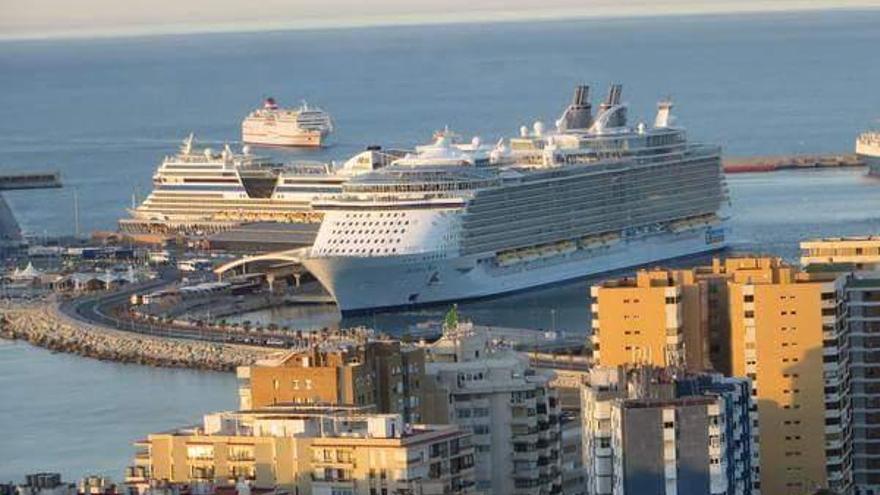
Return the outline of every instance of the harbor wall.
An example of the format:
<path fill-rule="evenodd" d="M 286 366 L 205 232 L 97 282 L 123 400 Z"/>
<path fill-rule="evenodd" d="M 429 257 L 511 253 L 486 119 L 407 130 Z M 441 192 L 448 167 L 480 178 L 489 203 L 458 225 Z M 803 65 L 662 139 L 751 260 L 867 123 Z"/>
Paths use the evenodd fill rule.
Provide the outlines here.
<path fill-rule="evenodd" d="M 834 168 L 865 167 L 865 162 L 855 154 L 832 154 L 830 155 L 791 155 L 744 157 L 726 157 L 723 161 L 723 169 L 726 174 L 741 173 L 769 172 L 796 169 L 819 168 Z"/>
<path fill-rule="evenodd" d="M 34 345 L 58 352 L 63 352 L 96 359 L 152 366 L 227 371 L 234 371 L 237 366 L 248 365 L 277 351 L 247 346 L 146 336 L 83 323 L 69 318 L 59 311 L 54 302 L 42 301 L 26 304 L 0 304 L 0 338 L 26 341 Z"/>

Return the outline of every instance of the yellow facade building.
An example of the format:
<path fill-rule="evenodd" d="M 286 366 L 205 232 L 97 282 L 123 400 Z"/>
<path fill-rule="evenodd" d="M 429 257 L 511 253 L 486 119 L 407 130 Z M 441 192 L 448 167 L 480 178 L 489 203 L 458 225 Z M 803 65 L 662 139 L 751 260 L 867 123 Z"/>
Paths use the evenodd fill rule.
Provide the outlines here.
<path fill-rule="evenodd" d="M 126 481 L 132 491 L 147 490 L 151 480 L 164 480 L 174 483 L 203 484 L 207 486 L 233 486 L 244 481 L 256 489 L 282 489 L 297 495 L 325 495 L 337 494 L 366 495 L 465 494 L 474 493 L 474 453 L 470 434 L 452 425 L 406 425 L 399 415 L 370 414 L 354 408 L 319 406 L 275 406 L 256 411 L 216 413 L 205 416 L 203 426 L 155 434 L 136 444 L 139 449 L 133 466 L 129 468 Z"/>
<path fill-rule="evenodd" d="M 800 242 L 801 255 L 800 262 L 802 266 L 819 265 L 848 265 L 852 270 L 876 269 L 880 264 L 880 237 L 873 236 L 869 237 L 854 237 L 815 239 Z"/>
<path fill-rule="evenodd" d="M 715 305 L 716 287 L 718 278 L 711 275 L 715 272 L 700 269 L 672 270 L 640 270 L 635 277 L 607 281 L 591 288 L 592 308 L 592 345 L 595 364 L 612 367 L 635 363 L 660 367 L 685 366 L 694 370 L 711 369 L 710 352 L 719 352 L 717 330 L 721 325 L 711 317 L 718 312 L 709 312 Z M 712 338 L 716 341 L 715 349 L 712 348 Z"/>
<path fill-rule="evenodd" d="M 407 422 L 421 422 L 422 384 L 425 366 L 425 358 L 423 349 L 406 346 L 397 341 L 385 340 L 371 340 L 363 342 L 314 346 L 306 350 L 291 352 L 279 358 L 260 361 L 255 365 L 238 368 L 240 408 L 246 410 L 281 404 L 314 404 L 318 403 L 363 406 L 373 406 L 378 413 L 401 413 Z"/>
<path fill-rule="evenodd" d="M 852 479 L 851 435 L 847 361 L 848 345 L 847 324 L 840 308 L 844 301 L 845 278 L 830 274 L 806 274 L 774 258 L 740 257 L 714 261 L 712 266 L 685 270 L 640 272 L 635 280 L 612 281 L 593 288 L 594 342 L 596 363 L 608 367 L 629 364 L 673 365 L 679 363 L 693 368 L 707 364 L 703 351 L 710 348 L 708 364 L 729 375 L 750 377 L 757 406 L 756 420 L 760 434 L 760 488 L 763 493 L 786 495 L 811 493 L 818 487 L 829 487 L 846 494 Z M 699 358 L 689 354 L 696 345 Z"/>

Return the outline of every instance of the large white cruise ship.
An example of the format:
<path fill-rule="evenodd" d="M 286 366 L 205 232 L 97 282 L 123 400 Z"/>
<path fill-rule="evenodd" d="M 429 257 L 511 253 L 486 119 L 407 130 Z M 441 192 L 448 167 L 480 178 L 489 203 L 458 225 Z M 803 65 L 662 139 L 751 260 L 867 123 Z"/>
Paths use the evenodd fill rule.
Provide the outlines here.
<path fill-rule="evenodd" d="M 262 107 L 250 113 L 242 122 L 242 142 L 250 144 L 276 146 L 299 147 L 319 147 L 324 145 L 327 137 L 334 129 L 332 119 L 328 113 L 317 107 L 312 107 L 304 102 L 301 107 L 294 109 L 280 108 L 272 97 L 265 99 Z"/>
<path fill-rule="evenodd" d="M 880 176 L 880 131 L 875 131 L 871 132 L 864 132 L 857 138 L 855 150 L 856 154 L 868 167 L 868 174 L 874 176 Z"/>
<path fill-rule="evenodd" d="M 311 209 L 311 201 L 323 195 L 340 193 L 344 182 L 356 175 L 374 170 L 391 162 L 402 153 L 371 148 L 350 159 L 337 170 L 331 164 L 315 163 L 277 164 L 265 157 L 254 155 L 247 145 L 237 154 L 227 144 L 220 153 L 208 148 L 196 149 L 194 136 L 190 135 L 184 142 L 177 155 L 165 157 L 153 177 L 154 189 L 142 203 L 130 210 L 131 218 L 119 220 L 120 231 L 131 233 L 151 233 L 155 234 L 186 233 L 196 234 L 216 232 L 249 222 L 279 222 L 316 223 L 321 221 L 322 214 Z"/>
<path fill-rule="evenodd" d="M 627 126 L 627 107 L 620 102 L 621 86 L 614 85 L 594 118 L 587 87 L 578 87 L 572 102 L 550 133 L 538 122 L 532 131 L 523 127 L 520 136 L 492 148 L 475 143 L 458 145 L 446 134 L 439 135 L 435 143 L 378 170 L 355 177 L 343 186 L 343 193 L 318 198 L 312 206 L 325 214 L 316 241 L 303 262 L 333 296 L 343 312 L 451 301 L 495 295 L 722 248 L 725 244 L 726 192 L 718 146 L 688 143 L 684 129 L 672 125 L 671 103 L 661 101 L 654 125 Z"/>

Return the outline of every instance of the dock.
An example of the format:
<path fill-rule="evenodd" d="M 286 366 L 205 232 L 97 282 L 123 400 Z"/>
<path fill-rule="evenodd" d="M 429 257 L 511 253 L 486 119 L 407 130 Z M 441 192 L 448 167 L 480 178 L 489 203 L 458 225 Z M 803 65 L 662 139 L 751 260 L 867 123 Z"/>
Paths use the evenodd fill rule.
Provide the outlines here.
<path fill-rule="evenodd" d="M 864 161 L 855 154 L 817 154 L 815 155 L 789 155 L 742 157 L 731 157 L 723 159 L 723 169 L 726 174 L 743 173 L 770 172 L 784 170 L 821 168 L 844 168 L 865 167 Z"/>

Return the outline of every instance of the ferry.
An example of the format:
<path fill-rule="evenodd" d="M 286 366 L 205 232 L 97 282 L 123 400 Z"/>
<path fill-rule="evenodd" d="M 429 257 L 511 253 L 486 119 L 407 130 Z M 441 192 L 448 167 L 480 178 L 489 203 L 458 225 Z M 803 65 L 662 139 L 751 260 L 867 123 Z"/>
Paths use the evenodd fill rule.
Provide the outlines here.
<path fill-rule="evenodd" d="M 274 98 L 269 97 L 264 102 L 262 107 L 251 112 L 242 122 L 242 142 L 247 144 L 271 146 L 292 147 L 320 147 L 325 145 L 328 137 L 335 129 L 330 115 L 320 108 L 310 106 L 305 102 L 298 108 L 280 108 Z"/>

